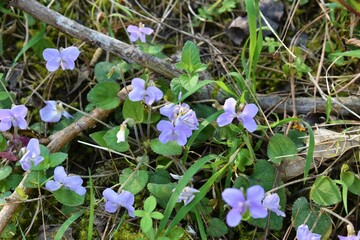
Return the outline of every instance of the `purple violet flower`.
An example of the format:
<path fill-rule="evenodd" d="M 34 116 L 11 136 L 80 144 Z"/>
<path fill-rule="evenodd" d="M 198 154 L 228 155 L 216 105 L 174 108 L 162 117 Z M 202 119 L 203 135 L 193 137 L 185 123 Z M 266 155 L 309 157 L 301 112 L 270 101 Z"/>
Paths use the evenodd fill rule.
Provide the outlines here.
<path fill-rule="evenodd" d="M 161 90 L 155 86 L 149 86 L 145 89 L 145 81 L 142 79 L 138 78 L 134 78 L 132 81 L 131 86 L 132 86 L 132 90 L 129 94 L 129 99 L 132 101 L 140 101 L 144 100 L 147 105 L 152 105 L 155 101 L 159 101 L 163 96 L 163 94 Z"/>
<path fill-rule="evenodd" d="M 38 139 L 32 138 L 29 142 L 26 148 L 25 153 L 19 161 L 24 171 L 26 171 L 30 169 L 32 165 L 32 163 L 36 166 L 41 163 L 44 159 L 44 157 L 40 156 L 40 148 Z"/>
<path fill-rule="evenodd" d="M 127 31 L 131 34 L 130 35 L 129 37 L 131 42 L 135 42 L 136 41 L 140 38 L 141 42 L 145 43 L 146 41 L 146 35 L 150 35 L 152 34 L 154 30 L 148 27 L 145 27 L 145 25 L 141 23 L 139 23 L 139 26 L 130 25 L 127 27 Z"/>
<path fill-rule="evenodd" d="M 264 200 L 263 201 L 263 206 L 267 209 L 271 211 L 272 211 L 279 216 L 285 217 L 285 213 L 284 212 L 280 210 L 280 199 L 277 193 L 276 193 L 266 196 Z"/>
<path fill-rule="evenodd" d="M 185 206 L 189 204 L 195 197 L 194 193 L 200 192 L 200 191 L 194 188 L 190 187 L 185 187 L 180 194 L 177 200 L 177 202 L 179 202 L 183 201 Z"/>
<path fill-rule="evenodd" d="M 162 132 L 161 133 L 159 137 L 159 141 L 165 144 L 166 143 L 170 141 L 177 141 L 177 142 L 180 146 L 184 146 L 187 142 L 187 138 L 191 136 L 192 132 L 192 131 L 188 126 L 181 124 L 174 126 L 172 122 L 164 120 L 161 120 L 157 125 L 157 129 Z"/>
<path fill-rule="evenodd" d="M 308 226 L 305 224 L 303 224 L 298 227 L 296 235 L 297 240 L 319 240 L 321 239 L 321 235 L 320 234 L 312 233 L 309 230 Z"/>
<path fill-rule="evenodd" d="M 72 117 L 63 107 L 62 103 L 58 103 L 55 101 L 51 100 L 49 101 L 45 101 L 46 105 L 44 108 L 40 109 L 40 116 L 43 122 L 56 122 L 60 121 L 62 115 L 67 118 L 72 118 Z"/>
<path fill-rule="evenodd" d="M 242 191 L 238 189 L 234 188 L 229 188 L 225 189 L 222 193 L 222 197 L 227 204 L 232 208 L 228 213 L 226 219 L 227 225 L 231 227 L 235 227 L 242 221 L 242 216 L 249 208 L 250 214 L 253 218 L 264 218 L 268 215 L 266 208 L 260 203 L 264 197 L 265 192 L 262 186 L 256 185 L 251 187 L 246 190 L 246 200 Z"/>
<path fill-rule="evenodd" d="M 45 186 L 47 190 L 51 191 L 51 192 L 55 191 L 59 189 L 63 186 L 68 189 L 69 189 L 82 196 L 86 194 L 86 190 L 82 185 L 83 181 L 80 176 L 74 175 L 67 176 L 63 166 L 59 166 L 54 169 L 54 180 L 51 180 L 47 182 Z"/>
<path fill-rule="evenodd" d="M 353 235 L 347 236 L 342 236 L 338 235 L 339 240 L 360 240 L 360 231 L 359 229 L 357 236 Z"/>
<path fill-rule="evenodd" d="M 246 104 L 242 112 L 235 112 L 236 105 L 236 101 L 234 98 L 230 98 L 225 101 L 225 102 L 223 107 L 224 111 L 216 120 L 219 126 L 221 127 L 229 124 L 234 120 L 232 119 L 237 118 L 244 126 L 249 132 L 254 132 L 257 128 L 256 122 L 255 122 L 254 118 L 256 115 L 258 111 L 258 107 L 254 104 Z"/>
<path fill-rule="evenodd" d="M 47 48 L 43 51 L 43 55 L 44 59 L 48 62 L 46 64 L 46 68 L 51 72 L 55 71 L 60 67 L 60 65 L 63 70 L 70 69 L 68 70 L 73 70 L 75 66 L 75 61 L 78 57 L 80 53 L 80 52 L 77 47 L 73 46 L 64 49 L 60 47 L 60 51 L 57 49 L 51 48 Z"/>
<path fill-rule="evenodd" d="M 21 129 L 26 129 L 27 127 L 27 123 L 25 119 L 28 109 L 23 105 L 17 105 L 19 106 L 14 106 L 10 109 L 0 109 L 0 131 L 5 131 L 10 130 L 11 126 L 18 127 Z"/>
<path fill-rule="evenodd" d="M 109 188 L 106 188 L 103 192 L 103 196 L 105 197 L 106 201 L 105 205 L 105 210 L 110 213 L 115 213 L 120 206 L 124 207 L 128 210 L 128 214 L 132 217 L 135 217 L 133 203 L 134 205 L 134 196 L 131 192 L 127 191 L 124 191 L 119 194 L 117 193 L 113 190 Z"/>

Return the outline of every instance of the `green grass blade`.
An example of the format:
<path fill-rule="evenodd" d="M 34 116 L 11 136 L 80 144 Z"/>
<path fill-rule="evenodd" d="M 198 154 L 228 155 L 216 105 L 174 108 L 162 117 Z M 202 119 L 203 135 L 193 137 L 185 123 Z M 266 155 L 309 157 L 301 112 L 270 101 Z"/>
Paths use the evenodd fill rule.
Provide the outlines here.
<path fill-rule="evenodd" d="M 12 64 L 13 67 L 19 59 L 25 52 L 39 41 L 45 36 L 45 30 L 46 30 L 45 26 L 43 26 L 41 31 L 34 35 L 23 47 L 17 55 L 13 62 L 13 66 Z"/>
<path fill-rule="evenodd" d="M 71 224 L 79 218 L 85 211 L 86 210 L 80 210 L 74 214 L 64 222 L 58 231 L 54 238 L 54 240 L 61 240 L 64 234 Z"/>
<path fill-rule="evenodd" d="M 312 129 L 310 125 L 304 121 L 303 120 L 304 126 L 305 124 L 308 130 L 309 136 L 309 144 L 307 153 L 306 162 L 304 169 L 304 183 L 308 175 L 309 171 L 311 167 L 311 163 L 313 160 L 313 155 L 315 147 L 315 143 L 314 134 Z"/>
<path fill-rule="evenodd" d="M 171 197 L 169 201 L 163 214 L 164 216 L 160 223 L 157 234 L 157 237 L 165 228 L 165 226 L 168 221 L 173 210 L 177 202 L 178 197 L 182 191 L 187 185 L 190 180 L 203 166 L 203 165 L 218 157 L 215 155 L 208 155 L 196 161 L 186 172 L 180 180 Z M 180 221 L 181 219 L 176 218 L 178 219 L 175 221 Z M 166 231 L 167 233 L 169 228 L 168 227 Z M 190 205 L 186 206 L 187 207 Z"/>
<path fill-rule="evenodd" d="M 94 216 L 94 211 L 95 199 L 93 185 L 92 181 L 91 172 L 89 168 L 89 172 L 90 194 L 90 205 L 89 221 L 88 230 L 87 239 L 89 240 L 93 239 L 92 233 L 93 234 Z"/>
<path fill-rule="evenodd" d="M 198 208 L 195 208 L 194 211 L 197 222 L 197 224 L 200 234 L 201 239 L 207 239 L 205 230 L 203 222 L 200 214 Z"/>

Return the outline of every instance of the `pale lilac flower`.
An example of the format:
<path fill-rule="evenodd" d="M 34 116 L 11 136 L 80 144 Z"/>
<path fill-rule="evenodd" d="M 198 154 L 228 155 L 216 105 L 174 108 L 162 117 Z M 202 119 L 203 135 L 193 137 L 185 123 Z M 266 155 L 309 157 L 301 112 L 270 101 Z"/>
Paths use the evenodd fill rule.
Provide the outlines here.
<path fill-rule="evenodd" d="M 38 139 L 32 138 L 29 142 L 25 150 L 25 153 L 19 161 L 24 171 L 26 171 L 30 169 L 32 165 L 32 163 L 36 166 L 41 163 L 44 159 L 44 157 L 40 156 L 40 148 Z"/>
<path fill-rule="evenodd" d="M 271 211 L 272 211 L 279 216 L 285 217 L 285 213 L 284 212 L 280 210 L 280 199 L 277 193 L 276 193 L 266 196 L 264 200 L 263 201 L 263 206 L 267 209 Z"/>
<path fill-rule="evenodd" d="M 183 201 L 185 206 L 189 204 L 195 197 L 194 193 L 200 192 L 200 191 L 194 188 L 190 187 L 185 187 L 180 194 L 177 200 L 177 202 L 179 202 Z"/>
<path fill-rule="evenodd" d="M 126 123 L 122 123 L 120 126 L 119 132 L 118 130 L 116 137 L 117 137 L 117 143 L 125 142 L 126 135 L 126 131 L 127 127 Z"/>
<path fill-rule="evenodd" d="M 312 233 L 309 230 L 308 226 L 305 224 L 303 224 L 298 227 L 296 235 L 297 240 L 319 240 L 321 239 L 321 235 L 320 234 Z"/>
<path fill-rule="evenodd" d="M 359 229 L 357 236 L 353 235 L 349 236 L 342 236 L 338 235 L 339 240 L 360 240 L 360 231 Z"/>
<path fill-rule="evenodd" d="M 131 192 L 127 191 L 124 191 L 119 194 L 109 188 L 106 188 L 103 192 L 103 196 L 105 197 L 106 201 L 105 206 L 105 210 L 110 213 L 115 213 L 120 206 L 124 207 L 128 210 L 128 214 L 132 217 L 135 217 L 133 203 L 134 205 L 134 196 Z"/>
<path fill-rule="evenodd" d="M 258 111 L 258 107 L 254 104 L 246 104 L 242 112 L 237 112 L 235 111 L 236 107 L 236 101 L 234 98 L 230 98 L 225 101 L 225 102 L 223 107 L 224 111 L 216 120 L 219 126 L 221 127 L 229 124 L 234 120 L 232 119 L 237 118 L 244 126 L 249 132 L 253 132 L 258 128 L 254 119 Z"/>
<path fill-rule="evenodd" d="M 55 71 L 60 67 L 60 65 L 63 70 L 70 69 L 68 70 L 73 70 L 75 66 L 75 61 L 78 57 L 80 53 L 80 52 L 77 47 L 73 46 L 64 49 L 60 47 L 60 52 L 58 49 L 50 48 L 46 48 L 43 52 L 43 56 L 46 61 L 47 61 L 46 66 L 47 70 L 51 72 Z"/>
<path fill-rule="evenodd" d="M 145 27 L 145 25 L 141 23 L 140 22 L 139 26 L 130 25 L 127 27 L 127 31 L 131 34 L 130 35 L 129 37 L 131 42 L 135 42 L 136 41 L 140 38 L 141 42 L 145 43 L 146 41 L 146 35 L 150 35 L 152 34 L 154 30 L 148 27 Z"/>
<path fill-rule="evenodd" d="M 265 218 L 267 215 L 267 211 L 265 207 L 260 203 L 264 197 L 265 192 L 262 186 L 256 185 L 251 187 L 246 190 L 246 198 L 241 190 L 234 188 L 229 188 L 225 189 L 222 193 L 222 197 L 227 204 L 232 208 L 228 213 L 226 219 L 227 225 L 231 227 L 235 227 L 242 221 L 242 216 L 249 208 L 250 214 L 253 218 Z"/>
<path fill-rule="evenodd" d="M 177 141 L 178 145 L 183 146 L 187 143 L 187 138 L 191 136 L 192 132 L 192 130 L 187 126 L 180 124 L 179 124 L 175 126 L 170 121 L 162 120 L 157 124 L 157 128 L 161 133 L 159 137 L 159 141 L 165 144 L 166 143 L 170 141 Z"/>
<path fill-rule="evenodd" d="M 43 122 L 56 122 L 60 121 L 62 115 L 63 116 L 67 118 L 72 118 L 72 117 L 63 107 L 62 103 L 58 103 L 55 101 L 51 100 L 49 101 L 45 101 L 46 105 L 44 108 L 40 109 L 40 116 Z"/>
<path fill-rule="evenodd" d="M 9 130 L 12 126 L 17 127 L 21 129 L 26 129 L 27 127 L 27 123 L 25 119 L 28 109 L 23 105 L 17 105 L 19 106 L 14 106 L 10 109 L 0 109 L 0 131 L 5 131 Z"/>
<path fill-rule="evenodd" d="M 132 101 L 140 101 L 144 100 L 147 105 L 152 105 L 155 101 L 159 101 L 163 96 L 163 94 L 161 90 L 155 86 L 149 86 L 146 88 L 144 80 L 139 78 L 135 78 L 132 80 L 131 87 L 132 85 L 132 90 L 129 94 L 129 99 Z"/>
<path fill-rule="evenodd" d="M 55 191 L 59 189 L 63 186 L 68 189 L 69 189 L 82 196 L 86 194 L 86 190 L 82 185 L 83 181 L 80 176 L 74 175 L 67 175 L 64 169 L 64 167 L 60 166 L 59 166 L 54 169 L 54 180 L 51 180 L 47 182 L 45 186 L 47 190 L 51 191 L 51 192 Z"/>

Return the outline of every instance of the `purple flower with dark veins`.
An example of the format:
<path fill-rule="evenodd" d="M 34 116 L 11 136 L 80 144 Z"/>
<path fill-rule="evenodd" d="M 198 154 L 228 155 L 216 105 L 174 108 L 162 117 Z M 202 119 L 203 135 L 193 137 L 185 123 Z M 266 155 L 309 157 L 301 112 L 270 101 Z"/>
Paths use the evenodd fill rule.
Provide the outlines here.
<path fill-rule="evenodd" d="M 54 180 L 51 180 L 47 182 L 45 186 L 47 190 L 51 191 L 51 192 L 55 191 L 59 189 L 63 186 L 66 188 L 71 190 L 81 196 L 85 195 L 86 191 L 86 190 L 82 185 L 83 181 L 80 176 L 74 175 L 67 175 L 64 169 L 64 167 L 60 166 L 59 166 L 54 169 Z"/>
<path fill-rule="evenodd" d="M 40 156 L 40 147 L 38 139 L 32 138 L 29 142 L 26 148 L 25 153 L 19 161 L 24 171 L 26 171 L 30 169 L 32 165 L 32 163 L 36 166 L 41 163 L 44 159 L 44 157 Z"/>
<path fill-rule="evenodd" d="M 321 235 L 320 234 L 312 233 L 309 230 L 308 226 L 305 224 L 303 224 L 298 227 L 296 235 L 297 240 L 319 240 L 321 239 Z"/>
<path fill-rule="evenodd" d="M 17 105 L 19 106 L 14 106 L 10 109 L 0 109 L 0 131 L 5 131 L 9 130 L 12 126 L 17 127 L 21 129 L 26 129 L 27 127 L 27 123 L 25 119 L 28 109 L 23 105 Z"/>
<path fill-rule="evenodd" d="M 124 191 L 119 194 L 110 188 L 106 188 L 103 192 L 103 196 L 105 197 L 106 201 L 106 202 L 104 206 L 106 211 L 110 213 L 115 213 L 120 206 L 124 207 L 128 210 L 128 214 L 132 217 L 135 217 L 134 213 L 134 209 L 135 210 L 133 206 L 134 202 L 134 196 L 131 192 L 127 191 Z"/>
<path fill-rule="evenodd" d="M 129 37 L 131 42 L 135 42 L 136 41 L 140 38 L 141 42 L 145 43 L 146 41 L 146 35 L 150 35 L 152 34 L 154 30 L 150 28 L 147 27 L 146 28 L 144 24 L 140 23 L 139 22 L 139 26 L 130 25 L 127 27 L 127 31 L 131 34 L 130 35 Z"/>
<path fill-rule="evenodd" d="M 191 136 L 192 132 L 192 131 L 188 126 L 181 124 L 174 126 L 172 122 L 164 120 L 161 120 L 157 125 L 157 129 L 162 132 L 161 133 L 159 137 L 159 141 L 165 144 L 166 143 L 170 141 L 177 141 L 178 145 L 183 146 L 187 143 L 187 138 Z"/>
<path fill-rule="evenodd" d="M 342 236 L 338 235 L 339 240 L 360 240 L 360 232 L 359 230 L 357 236 L 353 235 L 347 236 Z"/>
<path fill-rule="evenodd" d="M 129 99 L 132 101 L 140 101 L 144 100 L 147 105 L 152 105 L 155 101 L 159 101 L 163 96 L 163 94 L 161 90 L 155 86 L 147 86 L 147 88 L 146 88 L 144 80 L 139 78 L 135 78 L 132 80 L 131 87 L 132 85 L 132 90 L 129 94 Z"/>
<path fill-rule="evenodd" d="M 225 189 L 222 193 L 222 197 L 225 202 L 232 208 L 228 213 L 226 219 L 227 225 L 231 227 L 235 227 L 242 221 L 242 216 L 249 208 L 250 214 L 253 218 L 265 218 L 267 215 L 267 209 L 263 206 L 261 202 L 264 196 L 265 192 L 262 186 L 256 185 L 251 187 L 246 190 L 246 198 L 241 190 L 234 188 L 229 188 Z"/>
<path fill-rule="evenodd" d="M 285 213 L 284 212 L 280 210 L 280 199 L 277 193 L 276 193 L 266 196 L 264 200 L 263 201 L 263 206 L 267 209 L 271 211 L 272 211 L 279 216 L 285 217 Z"/>
<path fill-rule="evenodd" d="M 49 101 L 45 101 L 46 105 L 44 108 L 40 109 L 40 116 L 43 122 L 56 122 L 60 121 L 62 115 L 63 116 L 67 118 L 72 118 L 72 117 L 63 107 L 62 103 L 58 103 L 55 101 L 51 100 Z"/>
<path fill-rule="evenodd" d="M 258 107 L 254 104 L 246 104 L 242 112 L 237 112 L 235 111 L 236 107 L 236 101 L 234 98 L 230 98 L 225 101 L 225 102 L 223 107 L 224 111 L 216 120 L 219 126 L 221 127 L 229 124 L 234 120 L 232 119 L 237 118 L 244 126 L 249 132 L 254 132 L 257 128 L 256 122 L 255 122 L 254 118 L 256 115 L 258 111 Z"/>
<path fill-rule="evenodd" d="M 63 70 L 70 69 L 68 70 L 73 70 L 75 66 L 75 63 L 74 63 L 80 54 L 80 52 L 77 47 L 73 46 L 64 49 L 60 47 L 60 52 L 58 49 L 50 48 L 46 48 L 43 52 L 43 56 L 46 61 L 47 61 L 46 66 L 47 70 L 51 72 L 55 71 L 60 67 L 60 65 Z"/>

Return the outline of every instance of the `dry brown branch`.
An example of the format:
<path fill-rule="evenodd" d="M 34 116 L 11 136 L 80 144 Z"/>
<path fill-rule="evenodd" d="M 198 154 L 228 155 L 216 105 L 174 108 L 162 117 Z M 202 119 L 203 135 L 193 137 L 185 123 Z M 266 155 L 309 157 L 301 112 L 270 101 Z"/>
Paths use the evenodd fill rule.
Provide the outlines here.
<path fill-rule="evenodd" d="M 167 63 L 163 60 L 144 53 L 134 46 L 123 42 L 91 29 L 84 26 L 46 7 L 35 0 L 5 0 L 12 6 L 20 9 L 28 13 L 34 17 L 73 37 L 80 39 L 94 46 L 97 46 L 118 56 L 130 63 L 134 62 L 142 66 L 150 69 L 164 76 L 171 78 L 178 76 L 181 73 L 172 65 Z"/>

